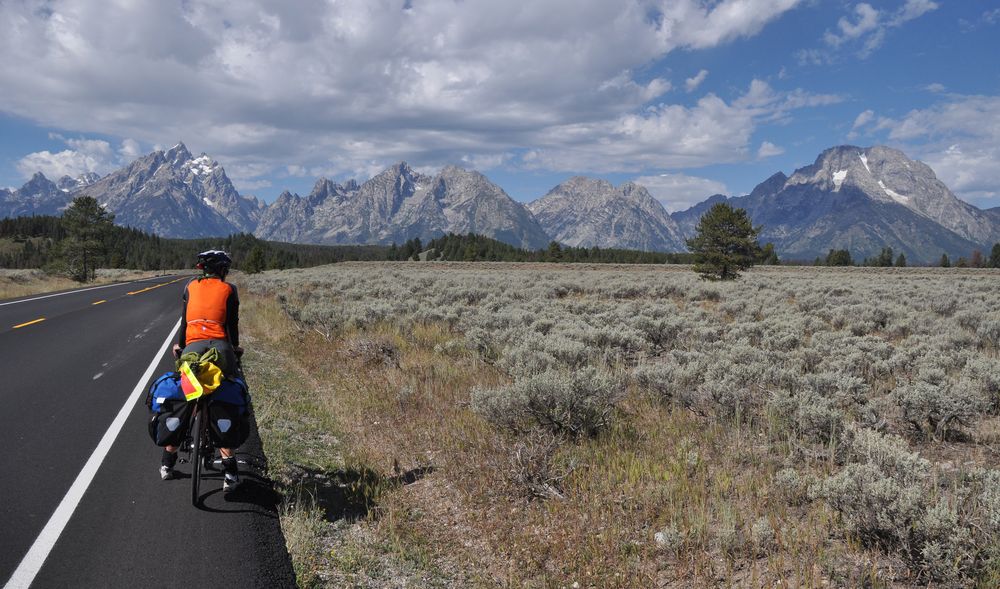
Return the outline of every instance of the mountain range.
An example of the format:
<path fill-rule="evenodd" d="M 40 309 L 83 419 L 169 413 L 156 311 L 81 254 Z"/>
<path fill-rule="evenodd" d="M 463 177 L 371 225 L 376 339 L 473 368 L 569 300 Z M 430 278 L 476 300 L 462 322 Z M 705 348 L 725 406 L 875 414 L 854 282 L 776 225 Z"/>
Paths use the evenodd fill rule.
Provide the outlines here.
<path fill-rule="evenodd" d="M 914 262 L 932 263 L 943 253 L 955 256 L 988 249 L 1000 239 L 1000 208 L 982 210 L 957 198 L 926 165 L 888 147 L 837 146 L 822 152 L 813 164 L 794 171 L 789 177 L 780 171 L 756 186 L 750 194 L 739 196 L 714 195 L 687 210 L 670 213 L 642 186 L 628 181 L 616 187 L 605 180 L 577 176 L 569 179 L 527 205 L 518 202 L 480 173 L 449 165 L 433 176 L 419 173 L 402 161 L 362 183 L 351 181 L 339 184 L 321 177 L 306 197 L 284 191 L 271 205 L 238 193 L 220 164 L 205 153 L 195 157 L 180 142 L 169 150 L 157 150 L 102 178 L 94 174 L 51 181 L 39 172 L 18 190 L 0 189 L 0 217 L 62 213 L 76 195 L 91 195 L 116 215 L 115 222 L 169 237 L 202 237 L 244 232 L 269 240 L 323 244 L 390 244 L 418 237 L 425 241 L 446 233 L 476 233 L 529 249 L 543 248 L 552 240 L 571 246 L 637 249 L 651 251 L 685 251 L 685 240 L 694 234 L 700 217 L 713 205 L 722 201 L 746 210 L 755 224 L 761 226 L 760 242 L 772 242 L 782 258 L 808 260 L 834 249 L 848 249 L 856 259 L 873 255 L 888 245 Z"/>

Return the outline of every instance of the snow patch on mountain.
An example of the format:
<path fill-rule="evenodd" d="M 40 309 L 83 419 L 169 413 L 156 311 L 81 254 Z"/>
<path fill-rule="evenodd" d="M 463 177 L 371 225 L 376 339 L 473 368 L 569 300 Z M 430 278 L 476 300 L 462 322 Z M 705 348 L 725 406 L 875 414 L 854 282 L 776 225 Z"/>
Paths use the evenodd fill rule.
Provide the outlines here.
<path fill-rule="evenodd" d="M 892 198 L 898 202 L 905 205 L 909 204 L 910 198 L 906 196 L 900 194 L 886 187 L 883 181 L 879 180 L 878 183 L 885 193 Z"/>
<path fill-rule="evenodd" d="M 834 190 L 836 192 L 840 191 L 841 186 L 846 178 L 849 170 L 841 170 L 833 174 Z"/>

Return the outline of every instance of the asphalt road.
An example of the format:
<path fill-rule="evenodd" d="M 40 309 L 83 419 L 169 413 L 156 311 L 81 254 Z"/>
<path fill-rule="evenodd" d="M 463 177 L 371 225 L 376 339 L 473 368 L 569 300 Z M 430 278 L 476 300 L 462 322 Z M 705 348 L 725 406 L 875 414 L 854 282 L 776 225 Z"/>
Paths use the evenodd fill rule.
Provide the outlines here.
<path fill-rule="evenodd" d="M 179 323 L 180 296 L 187 277 L 173 276 L 144 281 L 0 302 L 0 580 L 6 588 L 29 587 L 295 587 L 294 575 L 277 518 L 277 496 L 261 473 L 264 459 L 255 431 L 238 453 L 244 487 L 224 498 L 218 473 L 202 483 L 203 502 L 200 510 L 190 504 L 189 464 L 178 465 L 184 478 L 161 482 L 158 472 L 160 451 L 148 438 L 145 388 L 152 379 L 174 368 L 165 343 Z M 127 403 L 138 389 L 142 391 L 133 402 Z"/>

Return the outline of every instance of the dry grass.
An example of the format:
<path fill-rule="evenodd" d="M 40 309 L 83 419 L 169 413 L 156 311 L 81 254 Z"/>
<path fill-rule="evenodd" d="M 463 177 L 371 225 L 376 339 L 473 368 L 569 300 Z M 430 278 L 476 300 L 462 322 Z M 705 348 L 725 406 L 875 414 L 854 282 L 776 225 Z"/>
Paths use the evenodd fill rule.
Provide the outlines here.
<path fill-rule="evenodd" d="M 770 414 L 721 417 L 694 413 L 632 384 L 611 427 L 596 437 L 551 446 L 495 428 L 470 408 L 470 390 L 507 384 L 509 376 L 465 346 L 464 334 L 439 322 L 377 321 L 362 327 L 298 323 L 286 314 L 277 298 L 243 291 L 243 325 L 252 354 L 247 358 L 266 452 L 289 500 L 281 519 L 302 585 L 381 587 L 427 586 L 518 587 L 867 587 L 928 586 L 893 555 L 874 550 L 843 534 L 838 517 L 823 501 L 807 500 L 807 486 L 841 469 L 837 448 L 807 448 Z M 919 444 L 921 452 L 955 464 L 996 465 L 997 420 L 982 422 L 974 445 Z M 715 301 L 677 298 L 677 307 L 695 306 L 728 325 L 732 309 Z M 303 303 L 316 292 L 279 291 L 286 305 Z M 483 266 L 455 265 L 458 269 L 496 270 Z M 397 265 L 385 264 L 378 271 L 396 272 Z M 795 297 L 781 303 L 796 306 Z"/>
<path fill-rule="evenodd" d="M 779 580 L 801 587 L 822 586 L 838 550 L 828 542 L 830 514 L 819 505 L 795 508 L 775 499 L 771 480 L 788 455 L 767 445 L 759 430 L 707 423 L 688 412 L 673 410 L 634 392 L 622 409 L 630 415 L 605 436 L 562 449 L 554 460 L 577 465 L 562 482 L 565 500 L 525 500 L 525 493 L 510 488 L 510 453 L 514 443 L 468 409 L 468 392 L 473 386 L 494 384 L 503 379 L 495 370 L 471 357 L 455 359 L 432 351 L 457 336 L 436 325 L 416 325 L 406 334 L 383 326 L 369 334 L 350 333 L 331 341 L 314 332 L 298 331 L 273 301 L 245 295 L 243 318 L 249 344 L 296 384 L 294 392 L 260 376 L 256 354 L 248 362 L 255 394 L 266 452 L 288 494 L 302 493 L 301 471 L 327 474 L 374 472 L 363 488 L 353 490 L 372 512 L 352 524 L 367 533 L 331 533 L 318 527 L 313 503 L 293 501 L 281 520 L 303 585 L 322 577 L 331 587 L 345 581 L 374 587 L 402 582 L 401 577 L 430 584 L 557 587 L 579 582 L 582 587 L 712 586 L 721 579 L 742 579 L 742 586 L 771 586 Z M 374 365 L 356 356 L 357 338 L 373 338 L 399 348 L 400 366 Z M 748 538 L 751 526 L 766 517 L 777 534 L 764 553 Z M 676 545 L 661 547 L 654 540 L 655 532 L 672 529 L 680 537 Z M 317 556 L 316 544 L 329 543 L 326 553 Z M 327 510 L 340 511 L 345 505 L 325 505 Z"/>

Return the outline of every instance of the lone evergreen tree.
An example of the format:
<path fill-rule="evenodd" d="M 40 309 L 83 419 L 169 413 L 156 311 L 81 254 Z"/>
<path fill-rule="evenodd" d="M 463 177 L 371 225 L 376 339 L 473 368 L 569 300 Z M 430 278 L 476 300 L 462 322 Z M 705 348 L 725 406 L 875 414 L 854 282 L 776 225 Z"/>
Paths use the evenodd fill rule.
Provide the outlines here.
<path fill-rule="evenodd" d="M 992 248 L 989 260 L 989 266 L 993 268 L 1000 268 L 1000 243 L 995 243 Z"/>
<path fill-rule="evenodd" d="M 105 252 L 105 241 L 113 226 L 114 215 L 102 208 L 95 198 L 88 196 L 75 197 L 62 216 L 62 223 L 67 234 L 67 238 L 62 245 L 63 260 L 71 278 L 83 282 L 91 280 L 95 277 L 97 266 L 101 261 Z"/>
<path fill-rule="evenodd" d="M 696 228 L 697 234 L 686 242 L 694 257 L 694 270 L 700 274 L 703 279 L 716 280 L 731 280 L 739 277 L 739 272 L 752 267 L 761 250 L 756 238 L 760 228 L 754 228 L 745 210 L 735 209 L 727 203 L 717 203 L 708 212 L 703 215 Z"/>
<path fill-rule="evenodd" d="M 895 265 L 897 267 L 905 267 L 907 266 L 907 262 L 904 254 L 900 253 L 898 257 L 896 258 Z"/>
<path fill-rule="evenodd" d="M 243 264 L 243 269 L 246 273 L 251 274 L 259 273 L 265 269 L 266 263 L 264 252 L 262 247 L 256 244 L 251 250 Z"/>
<path fill-rule="evenodd" d="M 942 267 L 946 268 L 951 267 L 951 263 L 949 258 L 947 254 L 945 252 L 941 257 L 939 266 Z"/>

